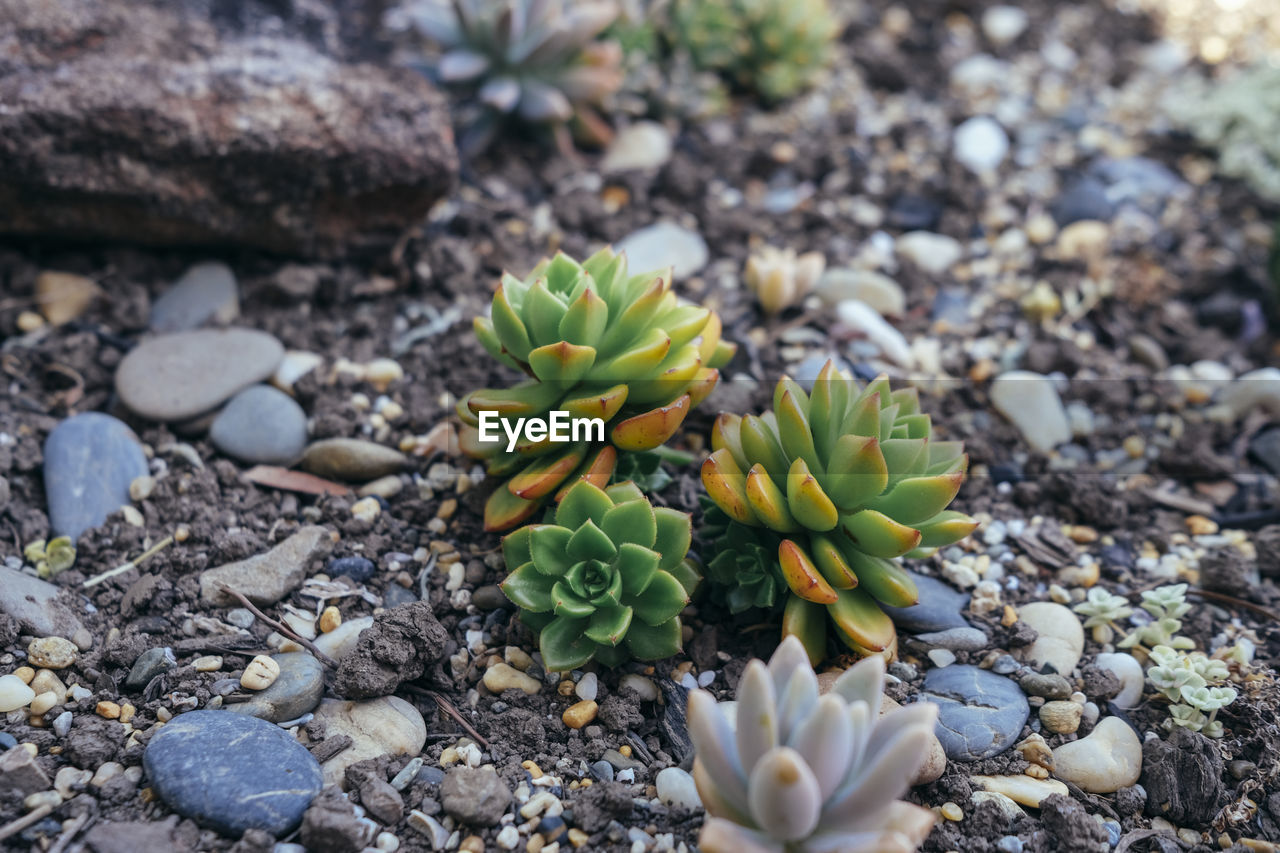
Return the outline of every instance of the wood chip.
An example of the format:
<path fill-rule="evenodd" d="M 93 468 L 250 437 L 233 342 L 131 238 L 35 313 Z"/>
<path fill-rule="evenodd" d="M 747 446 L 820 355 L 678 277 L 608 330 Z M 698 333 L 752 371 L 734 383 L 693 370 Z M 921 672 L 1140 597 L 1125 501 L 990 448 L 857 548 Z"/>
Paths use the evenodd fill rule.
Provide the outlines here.
<path fill-rule="evenodd" d="M 1163 506 L 1189 514 L 1196 514 L 1204 516 L 1211 516 L 1215 514 L 1215 508 L 1211 503 L 1193 497 L 1162 489 L 1147 492 L 1150 499 Z"/>
<path fill-rule="evenodd" d="M 352 491 L 349 487 L 308 473 L 296 471 L 277 466 L 259 465 L 243 473 L 244 478 L 258 485 L 285 490 L 315 495 L 344 495 Z"/>

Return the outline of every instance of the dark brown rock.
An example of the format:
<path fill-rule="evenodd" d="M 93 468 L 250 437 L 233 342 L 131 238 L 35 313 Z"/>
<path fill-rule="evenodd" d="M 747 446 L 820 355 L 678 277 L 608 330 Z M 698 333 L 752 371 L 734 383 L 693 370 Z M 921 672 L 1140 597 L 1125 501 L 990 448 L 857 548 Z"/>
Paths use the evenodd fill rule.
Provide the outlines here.
<path fill-rule="evenodd" d="M 1222 793 L 1223 762 L 1217 745 L 1204 735 L 1176 726 L 1167 741 L 1151 740 L 1143 745 L 1143 766 L 1140 783 L 1147 793 L 1146 813 L 1149 817 L 1161 816 L 1178 825 L 1204 825 L 1217 814 Z"/>
<path fill-rule="evenodd" d="M 369 841 L 369 831 L 366 825 L 361 823 L 355 813 L 354 805 L 333 788 L 327 788 L 312 801 L 303 818 L 300 833 L 301 840 L 308 850 L 314 853 L 355 853 L 363 848 Z"/>
<path fill-rule="evenodd" d="M 373 625 L 361 632 L 355 649 L 342 657 L 334 679 L 334 690 L 341 696 L 351 699 L 369 698 L 393 694 L 401 682 L 413 680 L 421 676 L 428 666 L 441 658 L 448 638 L 446 632 L 436 619 L 428 602 L 418 601 L 391 608 L 375 616 Z"/>
<path fill-rule="evenodd" d="M 424 78 L 410 71 L 342 62 L 328 47 L 342 40 L 332 33 L 296 33 L 261 10 L 232 23 L 199 0 L 57 0 L 33 5 L 25 0 L 0 0 L 0 20 L 23 22 L 0 31 L 0 230 L 7 234 L 154 244 L 246 245 L 283 253 L 324 254 L 386 246 L 451 189 L 458 166 L 444 100 Z M 221 11 L 257 6 L 242 1 L 216 4 Z"/>

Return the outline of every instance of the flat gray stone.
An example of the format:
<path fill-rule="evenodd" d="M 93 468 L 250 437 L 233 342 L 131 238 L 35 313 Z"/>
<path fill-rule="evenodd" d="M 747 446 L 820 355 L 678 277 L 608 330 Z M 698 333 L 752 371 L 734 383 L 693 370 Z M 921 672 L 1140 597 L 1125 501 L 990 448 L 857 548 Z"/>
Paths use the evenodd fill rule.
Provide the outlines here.
<path fill-rule="evenodd" d="M 147 686 L 153 678 L 177 667 L 177 661 L 172 649 L 165 647 L 155 647 L 145 651 L 138 656 L 131 668 L 125 682 L 126 689 L 135 690 L 141 690 Z"/>
<path fill-rule="evenodd" d="M 209 322 L 228 323 L 240 313 L 236 278 L 228 266 L 219 262 L 201 262 L 189 268 L 179 280 L 153 303 L 150 318 L 150 327 L 156 332 L 173 332 L 195 329 Z"/>
<path fill-rule="evenodd" d="M 16 621 L 24 632 L 38 636 L 59 636 L 69 639 L 83 629 L 71 606 L 58 600 L 59 587 L 27 574 L 5 567 L 0 567 L 0 610 Z"/>
<path fill-rule="evenodd" d="M 297 460 L 305 448 L 308 436 L 306 413 L 292 397 L 271 386 L 255 385 L 236 394 L 216 417 L 209 430 L 209 439 L 220 451 L 242 462 L 250 464 L 288 465 Z"/>
<path fill-rule="evenodd" d="M 162 335 L 145 341 L 132 350 L 120 363 L 115 378 L 116 391 L 128 408 L 146 418 L 164 422 L 188 420 L 213 409 L 243 389 L 269 378 L 283 358 L 284 350 L 279 341 L 267 333 L 243 328 L 199 330 Z"/>
<path fill-rule="evenodd" d="M 918 587 L 919 603 L 910 607 L 900 608 L 881 605 L 882 609 L 892 618 L 897 627 L 909 633 L 928 633 L 945 631 L 949 629 L 971 627 L 963 615 L 968 605 L 970 596 L 955 589 L 946 583 L 931 577 L 912 572 L 907 572 Z"/>
<path fill-rule="evenodd" d="M 346 438 L 333 438 L 315 442 L 306 448 L 300 464 L 304 470 L 324 478 L 356 482 L 365 482 L 400 472 L 408 465 L 408 457 L 396 450 L 370 441 Z"/>
<path fill-rule="evenodd" d="M 976 667 L 967 665 L 954 665 L 930 670 L 925 677 L 923 699 L 938 704 L 939 712 L 936 733 L 949 760 L 974 761 L 994 756 L 1006 750 L 1017 740 L 1029 715 L 1030 708 L 1023 690 L 1010 679 Z"/>
<path fill-rule="evenodd" d="M 257 717 L 275 723 L 295 720 L 314 709 L 321 701 L 324 691 L 324 669 L 316 658 L 304 651 L 272 655 L 280 668 L 280 673 L 274 682 L 264 690 L 256 692 L 249 701 L 228 705 L 227 710 L 237 713 Z"/>
<path fill-rule="evenodd" d="M 108 516 L 130 503 L 129 486 L 134 479 L 148 474 L 147 461 L 141 445 L 132 430 L 116 418 L 97 412 L 87 412 L 65 419 L 49 434 L 44 446 L 44 482 L 51 526 L 55 534 L 77 538 L 84 530 L 101 525 Z"/>
<path fill-rule="evenodd" d="M 636 274 L 659 271 L 669 266 L 673 268 L 673 277 L 679 279 L 695 274 L 705 266 L 709 259 L 709 250 L 705 241 L 698 233 L 669 222 L 660 222 L 635 231 L 619 241 L 615 247 L 616 251 L 626 253 L 629 273 Z"/>
<path fill-rule="evenodd" d="M 254 717 L 214 710 L 198 710 L 176 716 L 152 737 L 142 757 L 149 785 L 172 810 L 235 838 L 251 827 L 281 836 L 297 827 L 312 800 L 323 788 L 320 764 L 286 730 Z"/>
<path fill-rule="evenodd" d="M 493 826 L 498 823 L 512 802 L 512 793 L 492 767 L 475 768 L 465 767 L 454 767 L 449 770 L 441 787 L 441 799 L 445 813 L 466 824 L 479 827 Z"/>
<path fill-rule="evenodd" d="M 332 546 L 329 531 L 324 527 L 312 525 L 301 529 L 266 553 L 202 572 L 200 578 L 202 601 L 217 606 L 233 606 L 238 602 L 219 587 L 224 584 L 243 594 L 258 606 L 275 603 L 301 584 L 308 567 L 313 561 L 324 558 Z"/>

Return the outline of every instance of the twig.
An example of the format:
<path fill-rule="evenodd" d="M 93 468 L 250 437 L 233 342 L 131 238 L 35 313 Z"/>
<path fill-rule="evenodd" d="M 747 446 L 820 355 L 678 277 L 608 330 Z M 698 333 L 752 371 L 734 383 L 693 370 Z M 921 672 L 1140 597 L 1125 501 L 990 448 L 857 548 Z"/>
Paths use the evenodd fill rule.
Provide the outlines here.
<path fill-rule="evenodd" d="M 144 552 L 138 557 L 115 568 L 85 580 L 82 584 L 83 589 L 97 584 L 135 568 L 145 560 L 172 544 L 174 540 L 172 536 L 168 536 Z"/>
<path fill-rule="evenodd" d="M 440 694 L 433 690 L 416 685 L 405 684 L 404 687 L 424 695 L 434 700 L 439 708 L 446 713 L 462 726 L 466 733 L 486 749 L 490 748 L 489 742 L 477 732 L 452 704 Z"/>
<path fill-rule="evenodd" d="M 1188 593 L 1238 607 L 1244 608 L 1252 611 L 1271 620 L 1280 622 L 1280 617 L 1266 608 L 1248 601 L 1228 595 L 1199 588 L 1189 589 Z"/>
<path fill-rule="evenodd" d="M 54 807 L 46 804 L 36 809 L 24 816 L 14 820 L 0 828 L 0 842 L 18 833 L 41 820 L 53 811 Z"/>
<path fill-rule="evenodd" d="M 82 830 L 96 818 L 86 812 L 73 820 L 69 826 L 65 829 L 47 853 L 62 853 Z"/>
<path fill-rule="evenodd" d="M 224 583 L 219 583 L 221 590 L 237 599 L 243 606 L 269 626 L 286 638 L 298 643 L 308 650 L 326 667 L 332 669 L 337 669 L 338 664 L 324 653 L 310 640 L 301 636 L 280 622 L 269 617 L 258 608 L 241 593 Z"/>

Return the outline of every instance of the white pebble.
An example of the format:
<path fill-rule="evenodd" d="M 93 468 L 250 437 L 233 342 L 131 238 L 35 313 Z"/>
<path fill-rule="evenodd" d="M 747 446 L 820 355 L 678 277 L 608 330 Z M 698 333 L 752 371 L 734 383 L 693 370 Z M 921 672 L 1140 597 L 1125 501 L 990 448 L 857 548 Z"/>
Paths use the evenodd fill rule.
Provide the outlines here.
<path fill-rule="evenodd" d="M 704 688 L 710 686 L 715 681 L 716 675 L 715 671 L 704 671 L 698 675 L 697 680 L 698 686 Z"/>
<path fill-rule="evenodd" d="M 1071 428 L 1057 389 L 1048 377 L 1030 371 L 1017 370 L 1004 373 L 991 383 L 989 394 L 992 405 L 1016 427 L 1030 446 L 1044 454 L 1058 445 L 1072 440 Z"/>
<path fill-rule="evenodd" d="M 658 797 L 661 801 L 669 806 L 692 810 L 702 808 L 702 803 L 692 776 L 688 772 L 676 767 L 669 767 L 662 770 L 657 774 L 656 783 Z"/>
<path fill-rule="evenodd" d="M 1046 664 L 1053 666 L 1055 672 L 1069 676 L 1079 661 L 1084 649 L 1084 632 L 1078 617 L 1071 610 L 1060 604 L 1048 602 L 1032 602 L 1021 607 L 1018 612 L 1018 618 L 1039 633 L 1037 639 L 1029 646 L 1020 647 L 1014 651 L 1015 657 L 1038 668 Z"/>
<path fill-rule="evenodd" d="M 689 690 L 697 689 L 697 681 L 691 673 L 686 672 L 682 676 L 679 683 L 683 687 Z"/>
<path fill-rule="evenodd" d="M 981 174 L 994 170 L 1004 159 L 1008 152 L 1010 145 L 1008 135 L 998 122 L 987 116 L 975 116 L 958 125 L 953 132 L 953 152 L 957 161 L 973 172 Z"/>
<path fill-rule="evenodd" d="M 379 833 L 376 839 L 375 846 L 376 849 L 385 853 L 393 853 L 399 849 L 400 845 L 400 841 L 398 837 L 392 833 L 383 831 Z"/>
<path fill-rule="evenodd" d="M 911 262 L 923 271 L 933 275 L 940 275 L 945 272 L 963 257 L 963 248 L 959 241 L 949 236 L 926 231 L 912 231 L 898 237 L 895 242 L 895 249 L 898 256 Z"/>
<path fill-rule="evenodd" d="M 1130 709 L 1136 707 L 1141 703 L 1145 682 L 1145 674 L 1140 662 L 1128 653 L 1101 653 L 1096 656 L 1094 663 L 1100 668 L 1109 671 L 1119 679 L 1122 685 L 1121 691 L 1113 700 L 1121 709 Z"/>
<path fill-rule="evenodd" d="M 0 713 L 6 713 L 25 707 L 30 704 L 36 695 L 30 686 L 17 676 L 11 674 L 0 677 Z"/>
<path fill-rule="evenodd" d="M 278 677 L 280 673 L 279 663 L 267 655 L 257 655 L 246 667 L 240 679 L 241 686 L 249 690 L 262 690 L 271 685 Z"/>
<path fill-rule="evenodd" d="M 575 687 L 575 693 L 582 701 L 592 701 L 596 699 L 598 694 L 598 678 L 595 673 L 587 672 L 579 681 Z"/>
<path fill-rule="evenodd" d="M 1029 20 L 1027 12 L 1019 7 L 1008 5 L 991 6 L 982 14 L 981 23 L 983 32 L 990 41 L 998 46 L 1004 46 L 1014 41 L 1026 30 Z"/>
<path fill-rule="evenodd" d="M 1115 716 L 1101 720 L 1089 735 L 1079 740 L 1065 744 L 1053 750 L 1055 775 L 1091 793 L 1110 793 L 1137 782 L 1141 773 L 1143 756 L 1141 743 L 1131 727 Z"/>
<path fill-rule="evenodd" d="M 626 783 L 631 783 L 635 781 L 635 776 L 633 768 L 628 768 L 618 772 L 615 778 L 617 782 Z"/>
<path fill-rule="evenodd" d="M 928 656 L 937 667 L 945 667 L 955 663 L 956 657 L 954 653 L 947 649 L 940 649 L 933 649 L 928 652 Z"/>
<path fill-rule="evenodd" d="M 496 838 L 496 842 L 499 847 L 506 850 L 512 850 L 518 845 L 520 838 L 518 829 L 513 825 L 508 825 L 499 832 Z"/>
<path fill-rule="evenodd" d="M 909 368 L 915 365 L 910 346 L 901 332 L 888 323 L 871 306 L 856 300 L 845 300 L 837 305 L 836 310 L 840 322 L 855 332 L 864 336 L 881 351 L 885 357 L 903 367 Z"/>
<path fill-rule="evenodd" d="M 619 689 L 628 688 L 637 693 L 643 701 L 654 701 L 658 698 L 659 690 L 653 681 L 635 673 L 624 676 L 619 683 Z"/>

